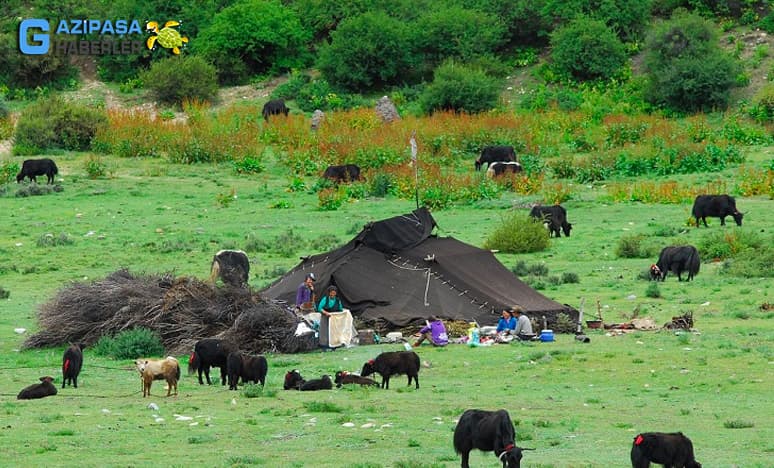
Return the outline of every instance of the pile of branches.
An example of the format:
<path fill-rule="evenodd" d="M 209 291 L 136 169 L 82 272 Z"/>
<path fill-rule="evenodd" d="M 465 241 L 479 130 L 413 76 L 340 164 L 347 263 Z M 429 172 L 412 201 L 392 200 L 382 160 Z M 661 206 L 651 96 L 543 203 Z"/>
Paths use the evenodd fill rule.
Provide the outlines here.
<path fill-rule="evenodd" d="M 39 332 L 29 337 L 23 344 L 24 348 L 49 347 L 78 342 L 88 346 L 94 344 L 103 336 L 112 336 L 122 331 L 140 327 L 151 329 L 158 333 L 167 352 L 174 354 L 188 354 L 197 340 L 210 337 L 228 337 L 242 350 L 252 352 L 296 352 L 314 349 L 317 344 L 313 336 L 294 337 L 298 321 L 294 315 L 279 305 L 265 300 L 247 288 L 231 287 L 218 287 L 191 277 L 175 278 L 172 274 L 154 275 L 134 274 L 123 268 L 100 280 L 89 283 L 74 283 L 60 290 L 52 300 L 42 305 L 38 314 Z"/>
<path fill-rule="evenodd" d="M 689 330 L 693 328 L 694 324 L 693 316 L 693 312 L 690 312 L 680 316 L 672 317 L 672 320 L 664 325 L 664 328 L 672 330 L 679 329 L 685 330 Z"/>

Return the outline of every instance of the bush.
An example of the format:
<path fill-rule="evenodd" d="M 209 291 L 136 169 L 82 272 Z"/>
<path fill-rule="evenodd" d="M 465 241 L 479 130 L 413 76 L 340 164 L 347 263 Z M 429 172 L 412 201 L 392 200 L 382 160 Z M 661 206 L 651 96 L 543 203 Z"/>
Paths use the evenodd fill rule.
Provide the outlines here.
<path fill-rule="evenodd" d="M 150 69 L 142 73 L 140 77 L 146 87 L 157 100 L 167 103 L 181 104 L 185 100 L 191 100 L 210 101 L 217 95 L 218 87 L 215 67 L 199 56 L 174 56 L 154 62 Z"/>
<path fill-rule="evenodd" d="M 772 243 L 772 239 L 763 237 L 756 232 L 737 230 L 713 230 L 713 232 L 702 239 L 697 246 L 703 261 L 710 261 L 729 258 L 748 250 L 753 250 L 760 251 L 762 257 L 766 257 L 766 250 Z"/>
<path fill-rule="evenodd" d="M 756 94 L 753 99 L 752 105 L 748 111 L 751 117 L 757 121 L 763 123 L 769 123 L 774 121 L 774 83 L 768 83 L 761 88 Z"/>
<path fill-rule="evenodd" d="M 507 253 L 523 253 L 540 251 L 545 249 L 549 243 L 548 233 L 541 222 L 537 221 L 526 213 L 515 212 L 502 219 L 501 225 L 496 227 L 485 241 L 483 248 L 488 249 L 495 249 Z"/>
<path fill-rule="evenodd" d="M 88 149 L 98 128 L 107 122 L 107 118 L 101 109 L 95 109 L 82 105 L 65 101 L 57 97 L 52 97 L 40 100 L 27 107 L 20 115 L 15 134 L 15 148 L 35 148 L 39 150 L 58 148 L 69 150 L 83 151 Z"/>
<path fill-rule="evenodd" d="M 768 246 L 756 249 L 746 249 L 738 253 L 731 259 L 725 262 L 722 269 L 723 273 L 733 276 L 749 278 L 774 277 L 774 269 L 770 267 L 774 264 L 774 248 L 770 247 L 771 241 Z"/>
<path fill-rule="evenodd" d="M 0 299 L 8 299 L 10 296 L 10 291 L 2 287 L 0 287 Z"/>
<path fill-rule="evenodd" d="M 585 17 L 581 17 L 554 32 L 551 37 L 551 56 L 554 70 L 560 75 L 582 81 L 613 78 L 622 68 L 627 60 L 623 45 L 616 35 L 603 22 Z"/>
<path fill-rule="evenodd" d="M 654 298 L 662 298 L 661 293 L 658 284 L 655 282 L 651 282 L 646 289 L 645 294 L 647 297 Z"/>
<path fill-rule="evenodd" d="M 3 161 L 0 165 L 0 185 L 6 184 L 15 181 L 15 179 L 20 170 L 19 164 L 13 161 Z"/>
<path fill-rule="evenodd" d="M 388 195 L 391 191 L 394 185 L 394 177 L 388 173 L 379 172 L 369 181 L 370 185 L 369 194 L 370 196 L 382 198 Z"/>
<path fill-rule="evenodd" d="M 648 82 L 645 92 L 646 99 L 651 103 L 679 111 L 711 110 L 716 107 L 725 107 L 728 101 L 730 90 L 735 84 L 735 78 L 740 69 L 738 62 L 719 47 L 717 32 L 711 23 L 697 15 L 679 11 L 673 15 L 670 20 L 656 26 L 649 35 L 646 42 L 645 65 Z"/>
<path fill-rule="evenodd" d="M 12 89 L 33 89 L 50 87 L 60 89 L 73 86 L 78 70 L 70 64 L 69 56 L 52 53 L 37 55 L 27 55 L 19 53 L 18 42 L 18 26 L 13 33 L 0 34 L 0 82 Z M 7 18 L 5 9 L 3 19 Z M 19 94 L 25 97 L 25 92 Z"/>
<path fill-rule="evenodd" d="M 50 247 L 66 245 L 72 245 L 74 241 L 69 234 L 65 233 L 61 233 L 57 236 L 51 233 L 47 233 L 42 235 L 37 239 L 36 244 L 39 247 Z"/>
<path fill-rule="evenodd" d="M 332 84 L 351 91 L 364 91 L 401 83 L 405 81 L 411 81 L 410 71 L 415 69 L 415 51 L 409 28 L 405 23 L 382 12 L 369 12 L 361 15 L 343 20 L 335 31 L 331 33 L 331 43 L 323 46 L 319 53 L 317 65 L 325 79 Z"/>
<path fill-rule="evenodd" d="M 452 61 L 448 61 L 435 70 L 433 82 L 425 89 L 420 98 L 420 104 L 425 113 L 430 113 L 440 110 L 473 113 L 483 112 L 495 108 L 498 102 L 499 94 L 499 81 L 485 74 L 482 70 L 472 68 Z"/>
<path fill-rule="evenodd" d="M 620 258 L 646 258 L 651 256 L 649 249 L 645 248 L 642 244 L 646 237 L 642 235 L 627 235 L 620 238 L 615 250 L 616 256 Z"/>
<path fill-rule="evenodd" d="M 93 347 L 93 351 L 95 354 L 121 360 L 130 359 L 136 359 L 141 357 L 162 356 L 165 350 L 161 342 L 160 336 L 155 332 L 146 328 L 140 327 L 121 332 L 112 337 L 108 336 L 101 337 Z"/>
<path fill-rule="evenodd" d="M 232 84 L 244 82 L 256 74 L 275 73 L 293 68 L 304 68 L 309 60 L 308 43 L 312 37 L 302 26 L 298 16 L 292 9 L 284 7 L 278 0 L 243 0 L 225 8 L 215 15 L 210 26 L 202 31 L 197 41 L 198 51 L 215 65 L 220 82 Z"/>
<path fill-rule="evenodd" d="M 579 276 L 577 273 L 571 272 L 564 272 L 561 277 L 561 282 L 562 284 L 579 283 Z"/>
<path fill-rule="evenodd" d="M 291 100 L 296 98 L 302 88 L 311 81 L 311 77 L 308 74 L 300 72 L 297 70 L 293 70 L 290 75 L 287 81 L 277 86 L 271 94 L 271 99 L 280 99 Z"/>
<path fill-rule="evenodd" d="M 101 157 L 93 154 L 87 157 L 84 161 L 84 168 L 89 178 L 94 179 L 105 176 L 108 170 L 107 165 Z"/>
<path fill-rule="evenodd" d="M 233 164 L 234 170 L 239 174 L 255 174 L 263 172 L 264 168 L 261 159 L 253 157 L 247 156 L 239 160 L 234 161 Z"/>
<path fill-rule="evenodd" d="M 364 99 L 359 95 L 346 93 L 336 92 L 325 79 L 317 79 L 309 82 L 300 87 L 297 94 L 294 97 L 299 108 L 307 112 L 312 112 L 317 109 L 324 111 L 333 110 L 342 110 L 357 107 L 364 105 Z"/>

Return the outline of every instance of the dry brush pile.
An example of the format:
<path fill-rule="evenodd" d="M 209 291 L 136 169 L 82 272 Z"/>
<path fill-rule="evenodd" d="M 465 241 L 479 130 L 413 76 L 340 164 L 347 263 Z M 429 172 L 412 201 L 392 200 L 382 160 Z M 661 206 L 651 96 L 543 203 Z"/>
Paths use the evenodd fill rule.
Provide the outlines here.
<path fill-rule="evenodd" d="M 91 345 L 97 342 L 100 337 L 143 326 L 158 333 L 168 354 L 188 354 L 192 349 L 195 342 L 203 338 L 213 337 L 226 338 L 237 344 L 241 350 L 259 353 L 266 352 L 292 353 L 314 349 L 317 345 L 316 339 L 308 336 L 294 337 L 298 321 L 294 315 L 279 305 L 262 299 L 258 294 L 244 288 L 218 287 L 191 277 L 175 278 L 172 274 L 154 275 L 134 274 L 126 270 L 119 270 L 102 279 L 89 283 L 74 283 L 61 289 L 54 298 L 40 307 L 38 314 L 39 332 L 25 340 L 23 348 L 49 347 L 75 342 Z"/>

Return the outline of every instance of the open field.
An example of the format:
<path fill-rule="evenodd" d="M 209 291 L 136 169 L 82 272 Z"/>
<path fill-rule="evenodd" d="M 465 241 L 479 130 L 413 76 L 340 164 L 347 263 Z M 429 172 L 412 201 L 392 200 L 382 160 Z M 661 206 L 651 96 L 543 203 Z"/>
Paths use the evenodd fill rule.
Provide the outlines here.
<path fill-rule="evenodd" d="M 23 339 L 13 328 L 36 331 L 35 309 L 68 282 L 96 280 L 122 267 L 151 273 L 173 271 L 178 275 L 208 276 L 213 253 L 222 248 L 247 248 L 258 241 L 268 245 L 262 252 L 251 251 L 251 286 L 262 288 L 298 262 L 297 257 L 329 249 L 332 242 L 347 242 L 365 223 L 413 210 L 413 200 L 365 198 L 334 211 L 319 211 L 316 194 L 284 191 L 291 179 L 285 168 L 269 160 L 266 173 L 238 176 L 229 165 L 176 165 L 156 160 L 105 158 L 114 177 L 89 180 L 83 170 L 83 154 L 56 155 L 64 192 L 26 198 L 0 197 L 0 286 L 11 294 L 0 302 L 0 407 L 0 440 L 6 457 L 0 464 L 78 466 L 202 465 L 206 466 L 409 467 L 460 466 L 451 444 L 454 421 L 466 408 L 507 408 L 517 424 L 518 445 L 538 449 L 525 455 L 523 467 L 626 467 L 631 439 L 638 431 L 682 430 L 693 439 L 698 459 L 707 467 L 771 467 L 774 454 L 774 403 L 770 400 L 774 383 L 773 312 L 760 306 L 773 303 L 772 279 L 727 276 L 720 262 L 705 262 L 693 283 L 679 283 L 671 276 L 659 286 L 662 298 L 647 298 L 648 282 L 638 277 L 656 258 L 617 259 L 614 249 L 623 235 L 640 234 L 657 247 L 677 243 L 699 244 L 714 232 L 743 230 L 771 238 L 768 215 L 774 202 L 765 197 L 737 198 L 738 208 L 747 214 L 742 228 L 713 219 L 709 229 L 686 227 L 691 205 L 612 204 L 603 185 L 576 186 L 573 199 L 563 204 L 574 227 L 570 238 L 553 239 L 548 250 L 536 254 L 500 255 L 503 264 L 545 262 L 550 274 L 577 273 L 580 283 L 553 285 L 547 282 L 541 292 L 554 300 L 577 307 L 584 298 L 586 315 L 595 311 L 597 300 L 606 322 L 624 322 L 636 308 L 660 324 L 683 312 L 693 311 L 699 333 L 639 332 L 613 338 L 594 331 L 587 346 L 560 334 L 555 343 L 498 345 L 490 348 L 420 348 L 419 355 L 431 365 L 420 372 L 420 390 L 404 389 L 405 379 L 396 377 L 390 390 L 349 389 L 307 393 L 281 391 L 283 372 L 297 367 L 307 379 L 341 369 L 359 372 L 364 361 L 396 345 L 365 346 L 336 352 L 269 356 L 269 378 L 263 397 L 253 398 L 218 387 L 200 387 L 192 376 L 183 376 L 179 398 L 163 398 L 163 381 L 153 384 L 153 398 L 142 398 L 137 375 L 129 362 L 94 357 L 87 347 L 79 389 L 63 389 L 55 398 L 17 402 L 14 395 L 42 375 L 54 375 L 61 386 L 61 348 L 18 351 Z M 441 234 L 479 246 L 509 208 L 534 202 L 538 198 L 508 193 L 501 198 L 434 212 Z M 735 174 L 732 167 L 722 173 L 671 177 L 698 185 Z M 770 148 L 758 147 L 749 162 L 762 167 L 770 158 Z M 492 454 L 473 453 L 474 466 L 495 466 Z M 52 246 L 47 235 L 67 241 Z M 164 444 L 158 453 L 146 447 L 150 444 Z M 151 401 L 160 405 L 157 412 L 146 407 Z M 175 414 L 195 419 L 176 420 Z"/>

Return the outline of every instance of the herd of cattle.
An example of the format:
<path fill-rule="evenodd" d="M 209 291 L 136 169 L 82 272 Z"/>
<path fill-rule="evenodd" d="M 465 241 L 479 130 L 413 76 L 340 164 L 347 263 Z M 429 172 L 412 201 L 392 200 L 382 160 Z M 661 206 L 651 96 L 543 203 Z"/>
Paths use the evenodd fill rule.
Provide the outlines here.
<path fill-rule="evenodd" d="M 456 425 L 453 436 L 453 448 L 461 457 L 461 468 L 469 468 L 469 453 L 475 449 L 486 452 L 493 452 L 504 468 L 519 468 L 524 451 L 536 449 L 517 447 L 514 426 L 507 411 L 503 409 L 493 411 L 469 409 L 462 414 Z M 296 368 L 285 373 L 283 386 L 285 390 L 311 391 L 332 390 L 334 382 L 338 388 L 348 384 L 377 387 L 381 385 L 367 376 L 378 373 L 382 378 L 381 388 L 389 389 L 390 376 L 407 375 L 409 387 L 414 381 L 415 388 L 419 390 L 420 357 L 413 351 L 382 352 L 365 363 L 359 375 L 342 371 L 336 372 L 334 381 L 326 374 L 317 379 L 306 380 Z M 268 369 L 267 359 L 261 355 L 254 356 L 241 353 L 232 342 L 208 337 L 197 342 L 189 359 L 188 374 L 198 373 L 198 383 L 203 386 L 202 373 L 206 377 L 207 383 L 212 384 L 209 373 L 212 367 L 219 367 L 221 375 L 221 385 L 225 385 L 228 377 L 229 390 L 236 390 L 239 382 L 243 384 L 250 382 L 264 386 Z M 665 433 L 652 432 L 638 434 L 633 441 L 630 457 L 633 468 L 648 468 L 654 462 L 669 467 L 702 468 L 695 459 L 691 440 L 681 433 Z M 152 381 L 165 379 L 168 387 L 167 396 L 177 395 L 181 373 L 178 360 L 170 356 L 164 359 L 136 359 L 135 364 L 140 375 L 143 397 L 150 396 Z M 75 389 L 83 363 L 82 345 L 73 344 L 65 350 L 62 360 L 63 389 L 69 382 Z M 18 394 L 17 399 L 36 399 L 56 395 L 58 390 L 53 384 L 53 377 L 45 376 L 40 378 L 41 383 L 28 386 Z"/>

